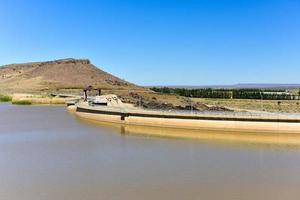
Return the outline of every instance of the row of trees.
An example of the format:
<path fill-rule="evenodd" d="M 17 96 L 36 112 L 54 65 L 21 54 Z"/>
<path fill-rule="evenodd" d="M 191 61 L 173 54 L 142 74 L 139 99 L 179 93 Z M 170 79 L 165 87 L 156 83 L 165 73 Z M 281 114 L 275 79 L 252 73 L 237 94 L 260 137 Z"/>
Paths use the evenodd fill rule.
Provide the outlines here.
<path fill-rule="evenodd" d="M 292 94 L 287 93 L 283 90 L 284 91 L 279 90 L 273 91 L 275 90 L 268 90 L 250 89 L 237 89 L 232 91 L 233 93 L 233 94 L 232 98 L 237 99 L 256 99 L 275 100 L 291 100 L 295 99 L 295 95 L 290 95 Z"/>
<path fill-rule="evenodd" d="M 191 89 L 181 88 L 157 87 L 153 87 L 152 90 L 156 92 L 167 94 L 176 94 L 182 96 L 188 97 L 205 98 L 212 98 L 235 99 L 255 99 L 278 100 L 287 100 L 296 99 L 296 96 L 288 93 L 287 94 L 285 90 L 277 89 L 271 89 L 273 90 L 267 89 L 217 89 L 207 88 Z"/>

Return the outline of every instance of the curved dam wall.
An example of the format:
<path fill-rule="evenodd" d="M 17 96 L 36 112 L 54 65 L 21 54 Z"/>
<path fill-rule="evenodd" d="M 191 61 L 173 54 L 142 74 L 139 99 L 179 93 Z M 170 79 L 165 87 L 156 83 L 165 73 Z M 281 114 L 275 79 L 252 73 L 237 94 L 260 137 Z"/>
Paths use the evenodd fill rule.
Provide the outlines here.
<path fill-rule="evenodd" d="M 155 127 L 177 128 L 186 129 L 196 129 L 217 130 L 245 132 L 259 132 L 282 133 L 300 133 L 300 119 L 265 118 L 234 117 L 223 117 L 219 116 L 217 117 L 207 116 L 185 115 L 177 115 L 155 112 L 147 112 L 140 110 L 123 111 L 120 109 L 108 109 L 104 107 L 100 107 L 94 108 L 90 106 L 77 106 L 76 115 L 82 118 L 89 119 L 94 121 L 109 122 L 121 124 L 135 125 Z"/>

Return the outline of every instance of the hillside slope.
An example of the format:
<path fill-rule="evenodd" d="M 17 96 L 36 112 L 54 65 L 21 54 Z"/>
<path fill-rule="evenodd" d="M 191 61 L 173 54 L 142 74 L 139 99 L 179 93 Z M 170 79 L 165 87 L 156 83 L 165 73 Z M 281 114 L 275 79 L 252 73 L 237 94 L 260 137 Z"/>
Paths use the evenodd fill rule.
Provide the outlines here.
<path fill-rule="evenodd" d="M 167 95 L 156 93 L 146 88 L 135 85 L 110 74 L 98 68 L 92 64 L 86 59 L 71 59 L 65 59 L 43 62 L 34 62 L 30 63 L 5 65 L 0 67 L 0 93 L 6 94 L 25 93 L 48 95 L 53 92 L 58 93 L 67 93 L 79 95 L 82 95 L 82 89 L 90 85 L 96 88 L 100 88 L 103 90 L 103 94 L 116 94 L 125 102 L 141 106 L 146 108 L 165 109 L 188 109 L 192 106 L 203 111 L 209 109 L 206 105 L 193 103 L 189 98 L 172 95 Z M 90 95 L 95 95 L 96 91 L 93 92 L 88 93 Z"/>
<path fill-rule="evenodd" d="M 105 89 L 137 89 L 144 90 L 142 88 L 123 80 L 103 71 L 92 64 L 86 59 L 63 59 L 44 62 L 38 62 L 19 64 L 11 64 L 0 67 L 0 92 L 3 91 L 12 93 L 15 92 L 33 92 L 48 91 L 60 89 L 81 89 L 90 85 Z"/>

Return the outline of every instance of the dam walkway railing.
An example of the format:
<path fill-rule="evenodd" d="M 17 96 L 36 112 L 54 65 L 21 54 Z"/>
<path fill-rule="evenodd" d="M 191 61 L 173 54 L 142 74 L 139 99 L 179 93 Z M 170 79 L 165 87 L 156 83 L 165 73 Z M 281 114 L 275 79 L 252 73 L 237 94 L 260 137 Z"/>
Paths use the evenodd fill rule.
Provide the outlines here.
<path fill-rule="evenodd" d="M 100 110 L 108 112 L 114 112 L 131 115 L 132 116 L 136 115 L 143 116 L 163 116 L 175 118 L 177 117 L 196 118 L 203 119 L 207 118 L 214 119 L 212 118 L 221 119 L 240 119 L 244 121 L 248 119 L 252 121 L 266 121 L 270 120 L 277 121 L 283 121 L 300 122 L 300 113 L 289 113 L 275 112 L 243 111 L 205 111 L 189 110 L 191 111 L 185 110 L 169 110 L 147 109 L 138 108 L 118 107 L 94 106 L 89 106 L 90 109 Z"/>

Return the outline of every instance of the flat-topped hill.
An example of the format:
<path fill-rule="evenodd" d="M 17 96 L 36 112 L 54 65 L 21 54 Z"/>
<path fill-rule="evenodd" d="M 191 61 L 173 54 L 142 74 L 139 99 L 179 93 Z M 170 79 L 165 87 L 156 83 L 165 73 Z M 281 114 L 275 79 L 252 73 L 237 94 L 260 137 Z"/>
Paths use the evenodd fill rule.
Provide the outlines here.
<path fill-rule="evenodd" d="M 115 94 L 125 102 L 130 103 L 148 108 L 163 109 L 187 109 L 192 106 L 201 110 L 211 109 L 203 104 L 194 104 L 189 98 L 180 96 L 155 93 L 149 89 L 135 85 L 110 74 L 96 67 L 87 59 L 76 59 L 71 58 L 65 59 L 42 62 L 35 62 L 19 64 L 12 64 L 0 66 L 0 93 L 4 94 L 27 93 L 39 95 L 39 94 L 62 93 L 66 92 L 71 94 L 82 95 L 82 89 L 90 85 L 94 87 L 103 89 L 103 94 Z M 95 95 L 95 90 L 93 94 L 88 95 Z"/>
<path fill-rule="evenodd" d="M 96 67 L 87 59 L 65 59 L 42 62 L 36 62 L 20 64 L 13 64 L 5 65 L 0 67 L 0 91 L 17 92 L 35 92 L 62 89 L 80 89 L 91 85 L 95 87 L 99 87 L 105 89 L 144 89 L 142 88 L 130 83 L 108 73 Z"/>

